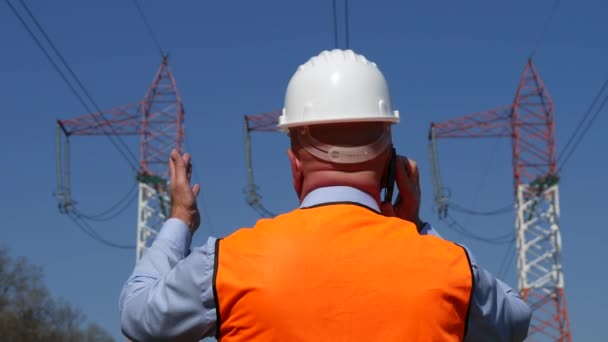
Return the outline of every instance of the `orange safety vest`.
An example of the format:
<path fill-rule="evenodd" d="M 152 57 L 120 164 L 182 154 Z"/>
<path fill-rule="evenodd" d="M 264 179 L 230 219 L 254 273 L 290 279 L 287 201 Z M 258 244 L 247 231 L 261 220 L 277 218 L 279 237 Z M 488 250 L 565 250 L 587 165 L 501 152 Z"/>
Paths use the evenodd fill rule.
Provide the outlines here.
<path fill-rule="evenodd" d="M 414 224 L 395 218 L 388 218 L 357 204 L 331 204 L 296 210 L 272 219 L 261 219 L 253 229 L 242 229 L 216 242 L 216 258 L 213 282 L 217 313 L 217 336 L 222 342 L 231 341 L 461 341 L 464 337 L 473 284 L 472 270 L 465 248 L 433 236 L 420 235 Z"/>

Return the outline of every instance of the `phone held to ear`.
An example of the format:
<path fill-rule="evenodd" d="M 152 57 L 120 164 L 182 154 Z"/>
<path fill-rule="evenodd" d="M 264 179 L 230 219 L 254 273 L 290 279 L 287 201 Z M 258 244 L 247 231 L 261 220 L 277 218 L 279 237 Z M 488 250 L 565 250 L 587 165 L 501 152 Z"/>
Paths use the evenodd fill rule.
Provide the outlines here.
<path fill-rule="evenodd" d="M 395 148 L 391 145 L 391 158 L 388 165 L 387 174 L 385 178 L 386 182 L 384 186 L 385 189 L 383 202 L 392 203 L 394 188 L 396 168 L 396 159 L 397 157 Z"/>

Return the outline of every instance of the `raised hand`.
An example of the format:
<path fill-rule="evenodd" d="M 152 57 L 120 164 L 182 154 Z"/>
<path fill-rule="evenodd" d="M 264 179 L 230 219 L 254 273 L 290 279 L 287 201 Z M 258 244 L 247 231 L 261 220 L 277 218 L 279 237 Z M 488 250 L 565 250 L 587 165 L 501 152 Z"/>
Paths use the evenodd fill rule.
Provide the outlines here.
<path fill-rule="evenodd" d="M 170 155 L 169 167 L 170 173 L 171 212 L 170 217 L 179 219 L 185 223 L 193 234 L 200 225 L 200 214 L 197 207 L 197 197 L 200 191 L 200 184 L 195 184 L 190 186 L 192 171 L 191 156 L 186 152 L 182 157 L 175 148 Z"/>

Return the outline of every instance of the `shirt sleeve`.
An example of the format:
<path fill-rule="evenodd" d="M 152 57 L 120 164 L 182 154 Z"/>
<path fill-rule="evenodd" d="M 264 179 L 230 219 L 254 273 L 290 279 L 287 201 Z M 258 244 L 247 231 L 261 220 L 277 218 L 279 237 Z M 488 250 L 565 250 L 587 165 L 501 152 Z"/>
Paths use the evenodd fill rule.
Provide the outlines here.
<path fill-rule="evenodd" d="M 137 264 L 131 276 L 123 287 L 120 297 L 119 305 L 122 331 L 129 338 L 136 341 L 153 340 L 190 341 L 215 335 L 216 311 L 212 283 L 215 254 L 215 238 L 209 238 L 205 245 L 190 250 L 191 234 L 184 223 L 176 219 L 169 219 L 165 223 L 155 240 Z"/>
<path fill-rule="evenodd" d="M 467 333 L 464 340 L 468 342 L 485 341 L 523 341 L 527 335 L 532 313 L 529 307 L 519 295 L 518 293 L 483 268 L 479 267 L 473 255 L 464 245 L 469 255 L 474 278 L 474 287 L 471 299 Z M 421 230 L 421 234 L 441 237 L 428 222 Z"/>

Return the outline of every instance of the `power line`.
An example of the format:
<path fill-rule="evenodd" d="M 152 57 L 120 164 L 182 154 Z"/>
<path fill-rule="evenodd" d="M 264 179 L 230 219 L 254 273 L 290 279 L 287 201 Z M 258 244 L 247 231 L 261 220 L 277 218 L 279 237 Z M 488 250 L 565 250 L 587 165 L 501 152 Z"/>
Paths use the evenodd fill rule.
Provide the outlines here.
<path fill-rule="evenodd" d="M 561 170 L 566 164 L 574 152 L 591 127 L 593 123 L 598 116 L 601 112 L 603 108 L 608 101 L 608 96 L 606 96 L 598 109 L 586 126 L 583 132 L 578 138 L 570 151 L 564 159 L 560 167 L 558 172 L 558 174 Z"/>
<path fill-rule="evenodd" d="M 87 98 L 101 116 L 104 124 L 108 122 L 105 118 L 100 108 L 90 93 L 56 47 L 55 45 L 27 5 L 24 0 L 20 0 L 20 2 L 26 11 L 28 15 L 34 23 L 56 55 L 58 56 L 61 62 L 68 71 Z M 104 128 L 104 134 L 110 139 L 117 149 L 119 149 L 114 140 L 115 138 L 129 154 L 135 165 L 131 164 L 132 169 L 137 169 L 136 164 L 137 166 L 138 160 L 123 140 L 119 137 L 114 129 L 111 125 L 108 125 L 113 135 L 113 136 L 108 135 Z M 92 115 L 95 120 L 100 124 L 102 124 L 96 116 Z M 88 112 L 93 112 L 88 107 L 87 108 Z M 124 158 L 124 153 L 120 151 L 123 156 Z"/>
<path fill-rule="evenodd" d="M 87 112 L 91 113 L 93 112 L 82 96 L 68 79 L 63 71 L 24 19 L 10 1 L 6 0 L 6 2 L 15 16 L 22 25 L 56 71 Z M 27 5 L 23 0 L 19 0 L 30 18 L 60 61 L 81 89 L 90 102 L 97 110 L 104 122 L 107 122 L 101 110 L 98 106 L 73 70 L 59 51 Z M 109 247 L 121 249 L 134 249 L 134 246 L 117 244 L 104 238 L 95 231 L 85 220 L 86 216 L 80 216 L 76 210 L 72 213 L 68 213 L 68 215 L 79 229 L 96 241 Z M 127 162 L 133 170 L 137 170 L 137 159 L 120 137 L 111 136 L 104 130 L 104 134 Z M 103 122 L 95 115 L 91 116 L 103 127 Z M 122 149 L 114 139 L 116 139 L 121 142 L 123 147 L 127 152 Z M 129 159 L 128 153 L 132 157 Z M 110 128 L 114 131 L 111 125 Z"/>
<path fill-rule="evenodd" d="M 152 28 L 139 3 L 138 0 L 132 0 L 132 1 L 136 8 L 140 18 L 144 24 L 147 30 L 148 34 L 158 49 L 161 55 L 161 57 L 166 57 L 165 53 L 160 44 L 155 33 Z"/>
<path fill-rule="evenodd" d="M 490 216 L 499 215 L 505 213 L 513 212 L 513 204 L 508 204 L 496 209 L 483 211 L 466 208 L 449 200 L 448 204 L 448 208 L 466 214 L 478 216 Z M 490 158 L 485 159 L 487 162 L 482 175 L 473 195 L 472 205 L 474 208 L 481 190 L 484 186 L 487 178 L 494 163 L 495 157 L 497 155 L 496 151 L 502 139 L 496 139 L 491 149 Z M 504 128 L 500 134 L 502 134 L 508 129 Z"/>
<path fill-rule="evenodd" d="M 348 49 L 350 44 L 349 16 L 349 9 L 348 0 L 344 0 L 344 30 L 345 48 Z M 338 19 L 337 8 L 337 4 L 336 0 L 333 0 L 332 4 L 333 6 L 333 22 L 334 40 L 334 44 L 335 48 L 339 48 Z"/>
<path fill-rule="evenodd" d="M 77 98 L 82 105 L 88 110 L 88 106 L 84 100 L 81 96 L 67 79 L 65 75 L 43 46 L 39 39 L 35 35 L 31 30 L 24 20 L 22 16 L 18 13 L 16 9 L 9 0 L 6 1 L 13 13 L 27 31 L 31 37 L 40 49 L 45 55 L 48 60 L 53 66 L 63 80 Z"/>
<path fill-rule="evenodd" d="M 333 0 L 333 16 L 334 36 L 334 44 L 335 48 L 338 48 L 338 35 L 337 16 L 337 11 L 336 0 Z"/>
<path fill-rule="evenodd" d="M 75 213 L 80 217 L 91 221 L 95 221 L 99 222 L 108 221 L 116 217 L 122 213 L 130 207 L 137 195 L 135 191 L 138 187 L 138 183 L 133 183 L 133 185 L 125 195 L 111 206 L 107 209 L 99 213 L 95 214 L 86 214 L 78 210 L 74 207 Z"/>
<path fill-rule="evenodd" d="M 448 207 L 453 210 L 463 213 L 471 215 L 484 216 L 491 216 L 503 214 L 512 212 L 514 209 L 513 204 L 509 204 L 498 208 L 493 210 L 483 211 L 475 210 L 466 208 L 461 206 L 456 203 L 449 201 Z"/>
<path fill-rule="evenodd" d="M 496 277 L 504 281 L 510 266 L 516 253 L 515 248 L 515 241 L 512 241 L 507 248 L 504 255 L 498 270 L 496 274 Z"/>
<path fill-rule="evenodd" d="M 20 2 L 26 11 L 53 51 L 59 58 L 61 62 L 68 71 L 87 98 L 101 116 L 103 120 L 103 123 L 107 123 L 102 111 L 86 88 L 54 44 L 46 32 L 28 7 L 24 0 L 20 0 Z M 104 133 L 121 153 L 126 158 L 123 151 L 116 145 L 113 139 L 115 138 L 120 142 L 122 146 L 130 155 L 131 159 L 135 162 L 135 166 L 130 163 L 132 168 L 136 170 L 137 159 L 133 153 L 122 139 L 117 136 L 116 137 L 108 135 L 104 128 Z M 117 134 L 114 129 L 110 124 L 109 127 L 115 136 Z M 102 124 L 97 117 L 93 115 L 93 117 L 100 125 Z M 85 106 L 88 112 L 94 112 L 87 106 Z M 25 21 L 21 21 L 24 25 Z"/>
<path fill-rule="evenodd" d="M 472 206 L 476 206 L 477 201 L 479 194 L 484 187 L 488 176 L 490 174 L 490 170 L 494 164 L 497 149 L 498 149 L 499 144 L 503 139 L 495 139 L 490 152 L 490 157 L 485 159 L 487 161 L 483 173 L 481 177 L 478 185 L 475 190 L 473 197 Z M 504 134 L 509 129 L 503 128 L 499 134 L 500 135 Z"/>
<path fill-rule="evenodd" d="M 70 218 L 76 225 L 79 229 L 91 238 L 97 242 L 102 244 L 108 247 L 119 249 L 135 249 L 135 246 L 131 245 L 124 245 L 115 243 L 108 240 L 104 238 L 100 235 L 93 229 L 91 225 L 77 215 L 72 213 L 68 214 Z"/>
<path fill-rule="evenodd" d="M 345 21 L 345 33 L 346 47 L 348 50 L 349 46 L 349 38 L 350 34 L 349 29 L 349 15 L 348 4 L 348 0 L 344 0 Z"/>
<path fill-rule="evenodd" d="M 13 13 L 48 60 L 59 74 L 62 79 L 83 106 L 88 113 L 94 112 L 75 88 L 38 38 L 10 1 L 6 0 Z M 52 41 L 23 0 L 19 0 L 29 16 L 43 36 L 49 45 L 76 82 L 90 102 L 97 110 L 105 122 L 107 122 L 101 110 L 69 65 L 55 46 Z M 136 171 L 138 162 L 135 156 L 121 138 L 117 136 L 111 136 L 105 130 L 105 126 L 95 114 L 91 116 L 103 127 L 104 134 L 129 164 Z M 111 125 L 108 125 L 114 134 L 116 133 Z M 114 139 L 118 140 L 122 144 L 122 148 L 118 144 Z M 127 152 L 122 149 L 124 148 Z"/>
<path fill-rule="evenodd" d="M 515 240 L 512 232 L 506 234 L 493 237 L 487 237 L 478 235 L 470 231 L 450 215 L 447 215 L 442 221 L 447 224 L 448 228 L 450 228 L 458 233 L 463 236 L 473 240 L 485 243 L 497 245 L 510 243 Z"/>
<path fill-rule="evenodd" d="M 605 95 L 601 103 L 589 121 L 587 121 L 582 133 L 578 134 L 580 129 L 583 125 L 598 102 L 604 92 L 608 86 L 608 79 L 606 79 L 599 91 L 583 116 L 579 121 L 574 131 L 565 146 L 560 153 L 558 174 L 559 174 L 589 130 L 608 100 L 608 94 Z M 574 145 L 568 150 L 568 149 L 574 141 Z"/>
<path fill-rule="evenodd" d="M 550 14 L 544 24 L 542 28 L 540 36 L 535 45 L 531 51 L 529 58 L 532 58 L 542 43 L 545 37 L 546 33 L 561 2 L 561 0 L 555 0 L 551 11 Z"/>
<path fill-rule="evenodd" d="M 115 212 L 108 216 L 96 216 L 88 215 L 84 214 L 78 210 L 74 205 L 73 211 L 80 217 L 89 221 L 102 222 L 109 221 L 115 218 L 127 210 L 134 202 L 137 196 L 135 195 L 130 197 L 128 202 L 123 203 L 123 206 Z"/>
<path fill-rule="evenodd" d="M 602 86 L 589 107 L 583 116 L 579 121 L 576 127 L 568 140 L 566 144 L 560 153 L 560 160 L 562 155 L 570 146 L 578 132 L 596 104 L 600 98 L 602 94 L 608 85 L 608 78 Z"/>

